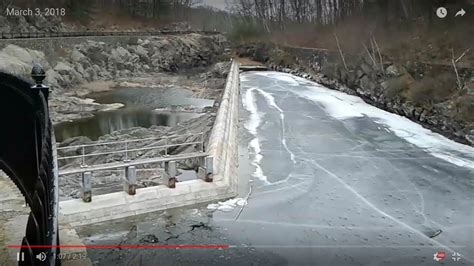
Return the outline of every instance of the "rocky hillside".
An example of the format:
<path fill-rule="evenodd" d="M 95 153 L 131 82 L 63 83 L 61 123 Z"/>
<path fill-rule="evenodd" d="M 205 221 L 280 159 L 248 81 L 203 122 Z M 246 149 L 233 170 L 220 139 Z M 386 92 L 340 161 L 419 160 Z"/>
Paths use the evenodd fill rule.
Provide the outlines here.
<path fill-rule="evenodd" d="M 110 107 L 100 105 L 75 97 L 70 97 L 80 84 L 101 80 L 113 80 L 121 78 L 150 76 L 158 72 L 176 73 L 209 66 L 218 60 L 222 53 L 222 36 L 207 36 L 196 34 L 189 35 L 149 37 L 139 38 L 133 37 L 127 38 L 125 42 L 110 41 L 106 42 L 84 39 L 73 45 L 65 44 L 52 53 L 49 49 L 47 53 L 10 44 L 0 50 L 0 71 L 10 73 L 29 78 L 33 61 L 40 62 L 46 70 L 46 82 L 52 89 L 52 95 L 51 104 L 54 122 L 58 122 L 91 114 L 91 112 Z"/>
<path fill-rule="evenodd" d="M 367 102 L 380 108 L 406 117 L 448 137 L 460 142 L 474 146 L 474 70 L 467 68 L 459 68 L 460 76 L 464 82 L 461 89 L 457 88 L 452 65 L 438 65 L 416 62 L 408 62 L 404 63 L 384 61 L 382 65 L 376 63 L 366 54 L 345 56 L 347 68 L 343 64 L 339 53 L 324 50 L 288 47 L 281 49 L 265 44 L 243 45 L 236 50 L 241 57 L 249 57 L 257 61 L 264 62 L 274 70 L 291 73 L 320 83 L 330 88 L 342 91 L 349 94 L 359 96 Z"/>
<path fill-rule="evenodd" d="M 84 39 L 84 41 L 70 47 L 65 46 L 58 52 L 58 58 L 50 61 L 51 55 L 45 56 L 44 52 L 20 47 L 15 45 L 8 45 L 0 51 L 0 70 L 22 76 L 28 76 L 32 61 L 40 62 L 47 71 L 47 80 L 55 89 L 72 87 L 81 82 L 99 80 L 105 80 L 114 78 L 141 75 L 156 72 L 177 72 L 197 67 L 208 66 L 215 61 L 217 56 L 221 55 L 222 49 L 219 43 L 223 36 L 205 36 L 197 34 L 190 34 L 186 35 L 134 38 L 129 39 L 125 45 L 117 42 L 104 42 Z"/>

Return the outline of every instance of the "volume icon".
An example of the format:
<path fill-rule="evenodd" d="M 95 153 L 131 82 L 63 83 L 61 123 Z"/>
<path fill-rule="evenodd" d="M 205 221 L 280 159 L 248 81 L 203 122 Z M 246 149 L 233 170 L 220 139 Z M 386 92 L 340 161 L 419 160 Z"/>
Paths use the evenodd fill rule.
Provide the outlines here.
<path fill-rule="evenodd" d="M 42 252 L 36 255 L 36 259 L 37 259 L 43 262 L 45 261 L 47 257 L 45 252 Z"/>

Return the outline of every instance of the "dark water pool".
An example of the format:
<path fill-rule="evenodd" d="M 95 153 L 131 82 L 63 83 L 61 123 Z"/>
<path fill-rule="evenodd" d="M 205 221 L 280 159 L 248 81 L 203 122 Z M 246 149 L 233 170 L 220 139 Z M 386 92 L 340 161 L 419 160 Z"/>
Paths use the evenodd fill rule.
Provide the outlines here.
<path fill-rule="evenodd" d="M 116 103 L 122 103 L 126 106 L 120 109 L 111 111 L 97 112 L 94 117 L 76 120 L 77 121 L 61 123 L 55 126 L 56 139 L 60 142 L 68 138 L 79 136 L 86 136 L 93 140 L 97 140 L 101 136 L 118 130 L 136 127 L 150 127 L 154 125 L 172 126 L 200 115 L 199 113 L 173 112 L 159 112 L 154 109 L 190 107 L 202 108 L 208 106 L 212 106 L 213 100 L 193 98 L 191 91 L 178 88 L 171 88 L 167 89 L 159 88 L 122 88 L 116 90 L 88 95 L 88 97 L 96 100 L 97 102 L 105 104 Z"/>

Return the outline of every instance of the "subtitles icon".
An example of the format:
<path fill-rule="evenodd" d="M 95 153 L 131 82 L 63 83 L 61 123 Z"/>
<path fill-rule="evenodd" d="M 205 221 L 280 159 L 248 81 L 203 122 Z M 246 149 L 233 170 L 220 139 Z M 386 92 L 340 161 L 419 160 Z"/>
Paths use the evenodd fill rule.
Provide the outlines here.
<path fill-rule="evenodd" d="M 442 251 L 436 251 L 438 252 L 434 253 L 433 259 L 438 262 L 444 260 L 446 257 L 446 252 Z"/>

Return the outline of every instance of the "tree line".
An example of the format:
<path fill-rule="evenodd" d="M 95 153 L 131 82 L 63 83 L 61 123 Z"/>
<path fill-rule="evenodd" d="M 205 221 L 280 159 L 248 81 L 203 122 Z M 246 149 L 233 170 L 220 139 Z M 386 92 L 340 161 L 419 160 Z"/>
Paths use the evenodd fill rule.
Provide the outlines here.
<path fill-rule="evenodd" d="M 388 22 L 410 20 L 421 17 L 432 19 L 435 14 L 436 7 L 447 6 L 457 4 L 458 6 L 474 4 L 472 0 L 237 0 L 236 5 L 233 11 L 245 17 L 252 17 L 257 18 L 265 23 L 277 24 L 282 27 L 285 23 L 292 22 L 307 23 L 330 24 L 334 24 L 347 17 L 360 15 L 369 18 L 374 18 L 378 20 Z"/>

